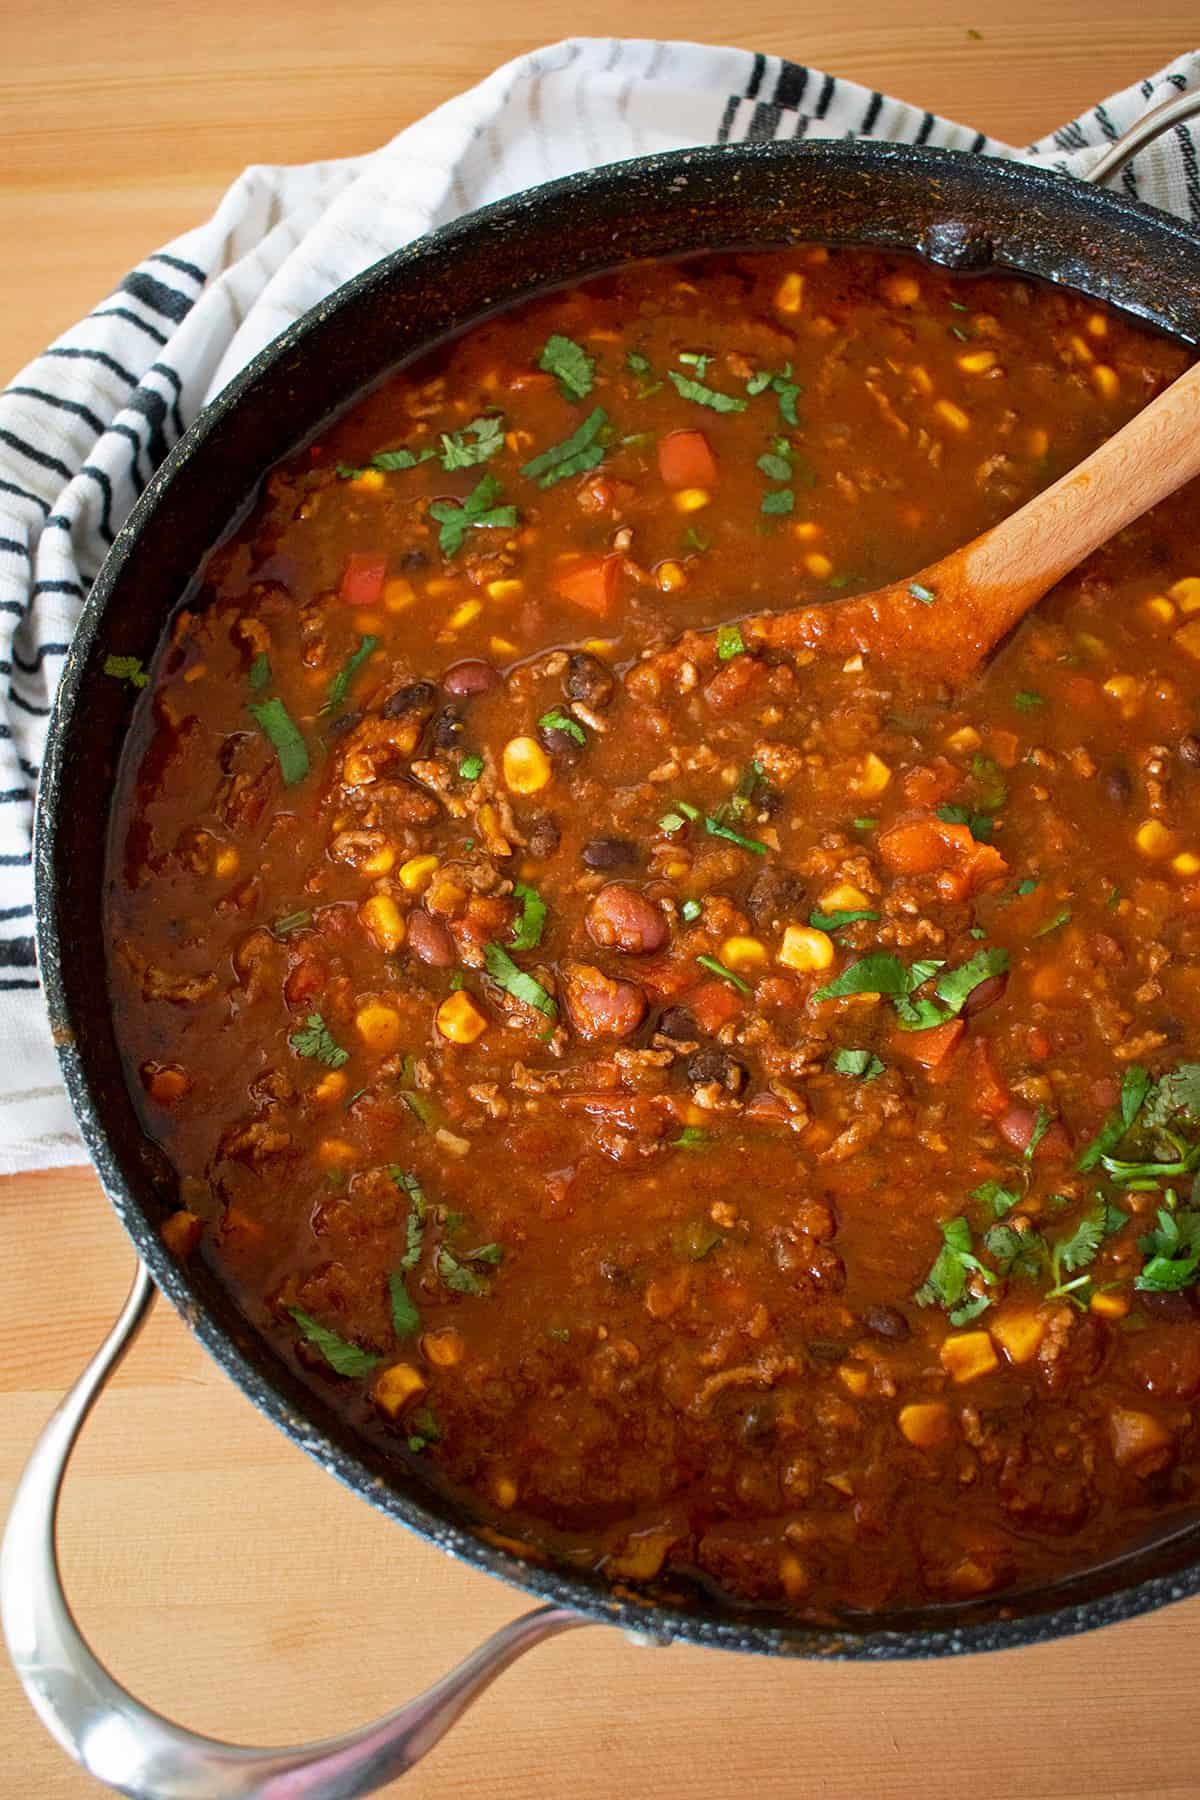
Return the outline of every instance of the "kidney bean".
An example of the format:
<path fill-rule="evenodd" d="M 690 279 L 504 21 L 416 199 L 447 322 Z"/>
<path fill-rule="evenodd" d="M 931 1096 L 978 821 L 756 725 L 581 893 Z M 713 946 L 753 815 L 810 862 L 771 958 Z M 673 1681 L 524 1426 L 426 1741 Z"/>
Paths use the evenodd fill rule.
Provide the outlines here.
<path fill-rule="evenodd" d="M 669 931 L 665 916 L 639 890 L 621 883 L 610 883 L 600 890 L 589 906 L 585 921 L 588 934 L 597 945 L 606 949 L 615 949 L 625 954 L 649 954 L 661 949 L 668 940 Z"/>
<path fill-rule="evenodd" d="M 478 659 L 469 659 L 452 666 L 443 677 L 443 685 L 447 692 L 459 697 L 468 697 L 489 691 L 501 685 L 502 679 L 498 671 L 488 662 Z"/>
<path fill-rule="evenodd" d="M 971 991 L 962 1007 L 963 1016 L 969 1016 L 979 1013 L 999 999 L 1003 994 L 1007 986 L 1009 977 L 1007 972 L 1001 972 L 982 981 Z"/>
<path fill-rule="evenodd" d="M 646 1001 L 642 989 L 632 982 L 611 979 L 595 966 L 571 962 L 562 968 L 564 1005 L 573 1027 L 584 1039 L 628 1037 L 639 1026 L 646 1010 Z"/>
<path fill-rule="evenodd" d="M 571 652 L 563 682 L 564 693 L 568 699 L 582 702 L 598 710 L 606 708 L 612 700 L 615 684 L 613 672 L 603 660 L 591 652 Z"/>
<path fill-rule="evenodd" d="M 637 858 L 637 849 L 630 841 L 613 838 L 591 840 L 582 850 L 581 857 L 586 866 L 595 869 L 606 869 L 635 864 Z"/>
<path fill-rule="evenodd" d="M 532 856 L 541 859 L 549 857 L 558 849 L 561 839 L 561 831 L 555 818 L 550 813 L 543 813 L 536 816 L 529 824 L 527 849 Z"/>
<path fill-rule="evenodd" d="M 439 920 L 432 917 L 422 909 L 416 909 L 409 915 L 407 933 L 408 944 L 419 960 L 432 967 L 449 967 L 456 961 L 455 947 L 447 927 Z"/>
<path fill-rule="evenodd" d="M 419 715 L 424 719 L 431 715 L 438 702 L 438 689 L 429 681 L 419 681 L 407 684 L 396 690 L 383 705 L 382 714 L 390 718 Z"/>

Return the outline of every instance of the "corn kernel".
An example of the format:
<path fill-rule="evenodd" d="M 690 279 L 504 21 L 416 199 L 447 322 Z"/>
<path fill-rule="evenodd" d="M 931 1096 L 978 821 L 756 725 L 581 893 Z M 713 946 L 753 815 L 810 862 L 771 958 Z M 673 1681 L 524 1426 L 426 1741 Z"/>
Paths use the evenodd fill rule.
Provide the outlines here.
<path fill-rule="evenodd" d="M 880 283 L 880 289 L 887 301 L 897 306 L 912 306 L 920 299 L 920 289 L 918 281 L 909 274 L 896 272 L 888 275 Z"/>
<path fill-rule="evenodd" d="M 827 969 L 833 963 L 835 951 L 832 938 L 825 932 L 813 927 L 790 925 L 784 931 L 775 959 L 784 966 L 802 972 L 811 972 Z"/>
<path fill-rule="evenodd" d="M 688 514 L 702 510 L 710 504 L 712 496 L 709 491 L 702 488 L 689 488 L 676 491 L 672 497 L 675 508 L 682 513 Z"/>
<path fill-rule="evenodd" d="M 1135 677 L 1128 675 L 1115 675 L 1104 682 L 1102 691 L 1111 699 L 1118 703 L 1124 717 L 1129 718 L 1136 712 L 1142 696 L 1142 685 Z"/>
<path fill-rule="evenodd" d="M 524 795 L 537 792 L 548 784 L 552 775 L 552 765 L 541 745 L 531 736 L 518 736 L 507 743 L 503 751 L 502 764 L 505 782 L 512 792 Z"/>
<path fill-rule="evenodd" d="M 376 948 L 385 954 L 393 954 L 400 948 L 405 936 L 405 921 L 395 901 L 388 895 L 374 895 L 363 903 L 359 910 L 359 918 Z"/>
<path fill-rule="evenodd" d="M 957 1384 L 964 1384 L 990 1373 L 1000 1365 L 989 1333 L 985 1330 L 954 1333 L 943 1342 L 940 1353 L 943 1366 Z"/>
<path fill-rule="evenodd" d="M 827 912 L 848 911 L 866 909 L 869 905 L 868 897 L 860 888 L 849 882 L 840 882 L 824 891 L 820 896 L 820 908 Z"/>
<path fill-rule="evenodd" d="M 373 877 L 378 877 L 389 873 L 395 863 L 396 853 L 394 847 L 389 844 L 384 844 L 367 858 L 360 866 L 360 872 Z"/>
<path fill-rule="evenodd" d="M 810 520 L 796 522 L 792 527 L 793 535 L 801 542 L 811 542 L 821 536 L 822 528 L 817 522 Z"/>
<path fill-rule="evenodd" d="M 317 1148 L 317 1160 L 323 1169 L 343 1169 L 355 1161 L 356 1153 L 353 1145 L 344 1139 L 336 1138 L 322 1139 Z"/>
<path fill-rule="evenodd" d="M 517 652 L 518 646 L 510 640 L 494 635 L 489 642 L 490 653 L 496 658 L 501 660 L 515 656 Z"/>
<path fill-rule="evenodd" d="M 161 1237 L 172 1254 L 181 1259 L 189 1256 L 199 1244 L 203 1231 L 203 1221 L 187 1209 L 179 1209 L 170 1215 L 161 1225 Z"/>
<path fill-rule="evenodd" d="M 495 1502 L 502 1510 L 509 1510 L 515 1503 L 518 1496 L 518 1487 L 516 1482 L 508 1475 L 501 1474 L 494 1477 L 492 1485 L 492 1494 Z"/>
<path fill-rule="evenodd" d="M 656 583 L 660 591 L 667 593 L 677 591 L 687 585 L 687 576 L 682 566 L 677 561 L 665 561 L 656 566 L 654 572 Z"/>
<path fill-rule="evenodd" d="M 418 1370 L 413 1365 L 401 1363 L 385 1368 L 377 1378 L 374 1387 L 374 1402 L 390 1417 L 395 1418 L 407 1403 L 425 1390 L 427 1384 Z"/>
<path fill-rule="evenodd" d="M 206 663 L 198 662 L 189 667 L 184 673 L 182 679 L 189 684 L 201 679 L 207 673 Z"/>
<path fill-rule="evenodd" d="M 1106 337 L 1108 329 L 1108 322 L 1106 316 L 1100 313 L 1093 313 L 1087 321 L 1087 329 L 1090 335 L 1099 338 Z"/>
<path fill-rule="evenodd" d="M 191 1088 L 191 1080 L 183 1068 L 175 1064 L 167 1065 L 151 1062 L 142 1066 L 142 1079 L 147 1092 L 156 1103 L 166 1106 L 175 1105 Z"/>
<path fill-rule="evenodd" d="M 1090 1310 L 1102 1317 L 1114 1319 L 1126 1317 L 1131 1307 L 1129 1294 L 1113 1291 L 1094 1293 L 1090 1301 Z"/>
<path fill-rule="evenodd" d="M 1045 1331 L 1045 1325 L 1033 1311 L 1016 1311 L 998 1314 L 991 1327 L 991 1334 L 999 1343 L 1009 1361 L 1015 1364 L 1030 1362 L 1040 1347 Z"/>
<path fill-rule="evenodd" d="M 1158 820 L 1153 818 L 1145 821 L 1139 826 L 1135 835 L 1135 842 L 1138 849 L 1143 855 L 1156 859 L 1170 855 L 1175 843 L 1175 834 L 1169 830 Z"/>
<path fill-rule="evenodd" d="M 753 970 L 765 966 L 768 959 L 766 948 L 760 940 L 746 935 L 733 935 L 723 941 L 720 952 L 720 960 L 728 967 L 736 971 Z"/>
<path fill-rule="evenodd" d="M 465 1350 L 465 1342 L 460 1332 L 451 1325 L 423 1335 L 420 1341 L 420 1349 L 426 1360 L 437 1367 L 453 1367 L 461 1361 Z"/>
<path fill-rule="evenodd" d="M 676 881 L 682 880 L 690 871 L 690 863 L 683 861 L 675 861 L 665 865 L 663 871 L 664 878 L 669 880 Z"/>
<path fill-rule="evenodd" d="M 416 598 L 415 589 L 406 578 L 398 577 L 387 581 L 383 589 L 383 604 L 387 611 L 396 612 L 404 610 L 413 604 Z"/>
<path fill-rule="evenodd" d="M 449 995 L 437 1009 L 436 1022 L 439 1032 L 449 1041 L 463 1045 L 468 1045 L 476 1040 L 487 1028 L 487 1020 L 466 992 L 461 990 Z"/>
<path fill-rule="evenodd" d="M 834 566 L 832 560 L 822 552 L 814 551 L 806 555 L 804 559 L 805 566 L 810 574 L 816 579 L 825 580 L 832 574 Z"/>
<path fill-rule="evenodd" d="M 967 753 L 980 748 L 982 741 L 980 734 L 974 727 L 968 725 L 962 727 L 950 734 L 946 741 L 946 747 L 958 753 Z"/>
<path fill-rule="evenodd" d="M 909 1442 L 919 1448 L 934 1448 L 946 1442 L 950 1434 L 951 1416 L 946 1405 L 940 1402 L 917 1402 L 907 1404 L 900 1409 L 898 1423 L 900 1431 Z"/>
<path fill-rule="evenodd" d="M 498 578 L 487 583 L 486 591 L 490 599 L 502 602 L 518 600 L 525 594 L 525 584 L 520 578 Z"/>
<path fill-rule="evenodd" d="M 804 1598 L 811 1585 L 811 1579 L 805 1566 L 792 1552 L 785 1552 L 780 1556 L 779 1567 L 779 1581 L 788 1600 L 794 1603 Z"/>
<path fill-rule="evenodd" d="M 460 591 L 460 585 L 456 578 L 438 576 L 430 579 L 426 584 L 425 591 L 427 596 L 431 598 L 442 598 L 454 595 Z"/>
<path fill-rule="evenodd" d="M 933 392 L 933 380 L 925 366 L 917 364 L 910 367 L 909 373 L 913 386 L 921 393 L 927 396 Z"/>
<path fill-rule="evenodd" d="M 842 672 L 851 673 L 861 672 L 865 666 L 863 657 L 861 653 L 856 653 L 844 661 L 842 665 Z"/>
<path fill-rule="evenodd" d="M 773 302 L 778 310 L 792 315 L 800 310 L 803 302 L 804 280 L 803 274 L 793 271 L 785 275 L 776 292 Z"/>
<path fill-rule="evenodd" d="M 1143 1411 L 1123 1408 L 1114 1408 L 1109 1417 L 1111 1439 L 1114 1458 L 1120 1467 L 1135 1465 L 1151 1457 L 1155 1458 L 1174 1443 L 1171 1434 L 1157 1417 Z"/>
<path fill-rule="evenodd" d="M 868 752 L 861 763 L 858 775 L 852 783 L 855 792 L 862 798 L 874 798 L 881 794 L 889 784 L 892 772 L 889 766 L 873 752 Z"/>
<path fill-rule="evenodd" d="M 368 1003 L 358 1010 L 355 1019 L 356 1028 L 360 1037 L 368 1048 L 380 1054 L 388 1054 L 399 1046 L 402 1034 L 402 1023 L 400 1015 L 394 1008 L 378 1003 Z"/>
<path fill-rule="evenodd" d="M 956 360 L 959 368 L 968 373 L 983 373 L 995 366 L 997 360 L 995 352 L 988 348 L 960 353 Z"/>
<path fill-rule="evenodd" d="M 1173 642 L 1193 657 L 1200 659 L 1200 619 L 1194 619 L 1187 624 L 1178 629 L 1174 635 Z"/>
<path fill-rule="evenodd" d="M 406 892 L 414 893 L 423 891 L 428 885 L 439 866 L 439 859 L 434 855 L 426 854 L 413 857 L 403 863 L 398 872 L 399 881 Z"/>
<path fill-rule="evenodd" d="M 1094 363 L 1094 353 L 1092 349 L 1079 335 L 1075 334 L 1069 340 L 1069 347 L 1076 359 L 1086 364 Z"/>
<path fill-rule="evenodd" d="M 1169 597 L 1176 602 L 1183 613 L 1189 614 L 1200 610 L 1200 577 L 1184 577 L 1174 583 L 1168 590 Z"/>
<path fill-rule="evenodd" d="M 1178 854 L 1172 858 L 1171 868 L 1180 876 L 1191 877 L 1200 872 L 1200 857 L 1193 852 L 1185 851 Z"/>
<path fill-rule="evenodd" d="M 382 471 L 368 468 L 355 477 L 351 485 L 360 490 L 377 491 L 383 488 L 385 484 L 385 479 Z"/>
<path fill-rule="evenodd" d="M 1111 401 L 1116 398 L 1120 390 L 1120 382 L 1115 370 L 1108 365 L 1098 364 L 1091 371 L 1092 384 L 1102 399 Z"/>
<path fill-rule="evenodd" d="M 842 1384 L 851 1395 L 857 1398 L 865 1397 L 870 1387 L 870 1376 L 866 1369 L 850 1363 L 844 1363 L 838 1366 L 837 1375 Z"/>
<path fill-rule="evenodd" d="M 237 851 L 231 847 L 224 847 L 218 853 L 214 861 L 213 868 L 214 875 L 222 879 L 227 879 L 231 877 L 237 872 L 240 859 Z"/>
<path fill-rule="evenodd" d="M 935 404 L 934 410 L 943 421 L 953 429 L 961 433 L 967 432 L 970 427 L 969 415 L 953 401 L 944 398 L 938 400 Z"/>
<path fill-rule="evenodd" d="M 330 1105 L 341 1099 L 344 1095 L 348 1084 L 345 1074 L 339 1070 L 329 1070 L 322 1075 L 311 1090 L 309 1098 L 321 1105 Z"/>
<path fill-rule="evenodd" d="M 1155 624 L 1168 625 L 1172 623 L 1177 615 L 1175 607 L 1167 596 L 1153 596 L 1145 602 L 1143 609 L 1150 621 Z"/>
<path fill-rule="evenodd" d="M 1044 428 L 1038 427 L 1030 430 L 1027 441 L 1030 456 L 1039 459 L 1047 454 L 1049 447 L 1049 434 Z"/>
<path fill-rule="evenodd" d="M 472 598 L 464 601 L 452 611 L 448 618 L 447 623 L 450 630 L 457 631 L 461 630 L 474 621 L 482 611 L 482 603 L 477 599 Z"/>

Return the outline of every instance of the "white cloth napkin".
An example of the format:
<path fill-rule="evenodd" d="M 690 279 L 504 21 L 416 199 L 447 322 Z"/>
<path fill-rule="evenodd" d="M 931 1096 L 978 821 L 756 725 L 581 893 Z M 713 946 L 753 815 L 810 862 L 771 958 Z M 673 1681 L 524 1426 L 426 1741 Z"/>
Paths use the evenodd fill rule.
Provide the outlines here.
<path fill-rule="evenodd" d="M 481 204 L 574 171 L 651 152 L 725 141 L 852 137 L 921 143 L 1036 162 L 1067 175 L 1080 174 L 1138 115 L 1174 92 L 1200 86 L 1200 53 L 1191 53 L 1021 151 L 892 98 L 776 57 L 719 47 L 637 40 L 574 39 L 520 57 L 367 156 L 300 167 L 251 167 L 228 190 L 211 220 L 146 258 L 102 303 L 24 369 L 0 398 L 0 877 L 0 1173 L 87 1160 L 58 1077 L 36 973 L 32 928 L 31 823 L 51 703 L 85 594 L 113 537 L 153 469 L 201 408 L 251 357 L 329 292 L 397 247 Z M 1200 223 L 1200 160 L 1192 131 L 1178 126 L 1137 157 L 1120 177 L 1127 192 Z"/>

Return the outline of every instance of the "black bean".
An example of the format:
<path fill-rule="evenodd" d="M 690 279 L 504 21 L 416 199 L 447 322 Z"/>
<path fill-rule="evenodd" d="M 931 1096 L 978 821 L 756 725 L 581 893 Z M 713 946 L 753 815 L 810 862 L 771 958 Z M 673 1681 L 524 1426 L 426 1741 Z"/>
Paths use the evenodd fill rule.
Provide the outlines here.
<path fill-rule="evenodd" d="M 1200 736 L 1189 732 L 1180 741 L 1177 748 L 1180 759 L 1188 766 L 1194 768 L 1200 768 Z"/>
<path fill-rule="evenodd" d="M 530 823 L 528 830 L 528 849 L 531 855 L 538 858 L 547 858 L 558 850 L 561 839 L 561 832 L 557 822 L 551 814 L 543 813 L 536 816 Z"/>
<path fill-rule="evenodd" d="M 452 749 L 460 743 L 464 727 L 464 720 L 457 707 L 447 706 L 442 709 L 433 720 L 431 731 L 431 742 L 433 747 L 439 749 Z"/>
<path fill-rule="evenodd" d="M 743 1416 L 740 1429 L 744 1440 L 751 1443 L 766 1443 L 776 1436 L 777 1427 L 776 1410 L 773 1401 L 768 1398 L 751 1404 Z"/>
<path fill-rule="evenodd" d="M 695 1019 L 684 1006 L 671 1006 L 664 1011 L 658 1023 L 657 1030 L 662 1035 L 678 1041 L 692 1041 L 700 1035 Z"/>
<path fill-rule="evenodd" d="M 763 925 L 780 922 L 797 912 L 803 900 L 803 890 L 800 882 L 793 876 L 782 870 L 767 870 L 758 876 L 750 888 L 746 902 L 747 908 L 756 923 Z"/>
<path fill-rule="evenodd" d="M 735 1094 L 740 1091 L 747 1077 L 747 1070 L 741 1063 L 723 1051 L 716 1049 L 706 1049 L 697 1052 L 690 1057 L 686 1069 L 686 1077 L 690 1085 L 696 1086 L 715 1082 Z"/>
<path fill-rule="evenodd" d="M 419 548 L 414 548 L 405 552 L 400 559 L 400 567 L 409 570 L 417 570 L 426 568 L 429 563 L 429 557 L 426 551 Z"/>
<path fill-rule="evenodd" d="M 598 710 L 606 708 L 613 697 L 615 682 L 612 670 L 602 659 L 592 653 L 581 651 L 570 653 L 563 683 L 564 693 L 568 699 L 580 701 Z"/>
<path fill-rule="evenodd" d="M 1128 769 L 1124 765 L 1118 764 L 1105 772 L 1103 779 L 1103 789 L 1108 798 L 1116 805 L 1123 807 L 1127 805 L 1132 797 L 1133 783 Z"/>
<path fill-rule="evenodd" d="M 468 659 L 447 670 L 443 678 L 443 685 L 447 691 L 459 697 L 465 697 L 488 691 L 501 684 L 501 676 L 491 664 L 481 659 Z"/>
<path fill-rule="evenodd" d="M 880 1304 L 867 1306 L 861 1314 L 864 1328 L 874 1335 L 896 1341 L 907 1339 L 910 1334 L 910 1324 L 902 1311 L 892 1306 Z"/>
<path fill-rule="evenodd" d="M 404 686 L 395 691 L 385 703 L 382 709 L 384 717 L 394 718 L 420 713 L 428 717 L 436 706 L 438 699 L 438 691 L 429 681 L 418 681 Z"/>
<path fill-rule="evenodd" d="M 582 748 L 568 732 L 553 726 L 541 725 L 538 732 L 539 739 L 544 748 L 561 763 L 569 767 L 574 765 L 579 759 Z"/>
<path fill-rule="evenodd" d="M 326 728 L 327 735 L 332 738 L 340 737 L 361 722 L 363 715 L 362 710 L 354 710 L 340 715 L 330 720 Z"/>
<path fill-rule="evenodd" d="M 963 1016 L 970 1016 L 980 1012 L 1001 998 L 1008 984 L 1008 972 L 1004 972 L 986 978 L 971 991 L 962 1005 Z"/>
<path fill-rule="evenodd" d="M 585 865 L 594 869 L 607 869 L 631 865 L 637 862 L 637 849 L 631 841 L 612 838 L 590 840 L 583 848 L 581 856 Z"/>

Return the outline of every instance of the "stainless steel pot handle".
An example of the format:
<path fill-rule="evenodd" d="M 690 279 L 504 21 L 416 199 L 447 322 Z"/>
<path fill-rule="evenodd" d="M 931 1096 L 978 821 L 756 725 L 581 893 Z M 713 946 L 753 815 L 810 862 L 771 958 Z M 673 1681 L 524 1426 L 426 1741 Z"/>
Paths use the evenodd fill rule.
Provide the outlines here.
<path fill-rule="evenodd" d="M 1101 184 L 1120 171 L 1129 160 L 1165 131 L 1200 112 L 1200 90 L 1176 93 L 1144 114 L 1116 139 L 1081 178 L 1090 184 Z"/>
<path fill-rule="evenodd" d="M 372 1792 L 408 1771 L 437 1743 L 481 1692 L 520 1656 L 550 1636 L 593 1622 L 565 1608 L 541 1606 L 504 1626 L 430 1689 L 382 1719 L 338 1737 L 287 1750 L 236 1747 L 190 1732 L 144 1706 L 118 1685 L 97 1660 L 74 1621 L 62 1588 L 56 1552 L 56 1514 L 63 1477 L 80 1430 L 107 1380 L 137 1337 L 158 1291 L 141 1265 L 126 1304 L 105 1342 L 45 1426 L 18 1485 L 0 1553 L 0 1618 L 18 1676 L 39 1716 L 60 1745 L 97 1779 L 134 1800 L 350 1800 Z"/>

